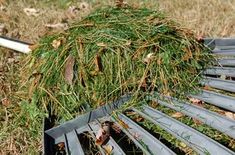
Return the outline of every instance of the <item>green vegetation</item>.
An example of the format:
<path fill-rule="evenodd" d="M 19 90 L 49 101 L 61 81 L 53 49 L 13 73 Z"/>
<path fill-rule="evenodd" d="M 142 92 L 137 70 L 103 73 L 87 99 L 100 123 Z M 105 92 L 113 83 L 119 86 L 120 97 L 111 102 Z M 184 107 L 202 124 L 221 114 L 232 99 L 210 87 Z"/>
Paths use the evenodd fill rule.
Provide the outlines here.
<path fill-rule="evenodd" d="M 80 113 L 97 107 L 111 100 L 115 100 L 122 95 L 130 92 L 138 96 L 142 93 L 156 90 L 162 94 L 180 97 L 189 92 L 195 91 L 199 87 L 200 71 L 206 67 L 213 58 L 206 48 L 196 41 L 192 34 L 187 30 L 182 29 L 175 23 L 167 19 L 159 12 L 146 9 L 136 9 L 128 7 L 122 8 L 116 7 L 97 10 L 81 21 L 73 25 L 70 29 L 63 33 L 47 36 L 42 38 L 38 46 L 31 55 L 26 58 L 23 69 L 23 84 L 22 88 L 29 92 L 26 100 L 46 111 L 49 104 L 60 119 L 65 120 L 71 119 Z"/>

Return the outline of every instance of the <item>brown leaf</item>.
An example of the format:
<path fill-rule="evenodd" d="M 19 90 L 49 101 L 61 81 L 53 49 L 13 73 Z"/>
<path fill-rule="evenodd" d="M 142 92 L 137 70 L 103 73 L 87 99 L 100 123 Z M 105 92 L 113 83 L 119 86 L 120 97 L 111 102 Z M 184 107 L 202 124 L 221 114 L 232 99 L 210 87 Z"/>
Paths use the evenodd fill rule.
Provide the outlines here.
<path fill-rule="evenodd" d="M 58 150 L 61 150 L 59 151 L 64 150 L 65 150 L 65 146 L 64 142 L 61 142 L 57 144 Z"/>
<path fill-rule="evenodd" d="M 149 64 L 153 58 L 154 53 L 153 55 L 153 53 L 149 53 L 143 60 L 145 63 Z"/>
<path fill-rule="evenodd" d="M 210 86 L 206 85 L 206 87 L 205 85 L 203 89 L 206 90 L 210 90 L 212 88 Z"/>
<path fill-rule="evenodd" d="M 55 29 L 64 30 L 68 29 L 68 24 L 66 23 L 57 23 L 55 24 L 46 24 L 45 26 L 48 28 Z"/>
<path fill-rule="evenodd" d="M 138 122 L 143 122 L 144 120 L 144 118 L 142 117 L 137 116 L 139 117 L 135 118 L 135 121 Z"/>
<path fill-rule="evenodd" d="M 104 145 L 103 147 L 104 151 L 105 149 L 106 155 L 111 155 L 113 150 L 113 146 L 109 145 Z"/>
<path fill-rule="evenodd" d="M 105 123 L 103 124 L 102 125 L 100 129 L 99 129 L 96 135 L 96 145 L 103 145 L 105 141 L 106 142 L 110 136 L 110 123 Z"/>
<path fill-rule="evenodd" d="M 40 10 L 33 8 L 24 8 L 24 10 L 23 10 L 27 16 L 35 16 L 36 17 L 40 15 Z"/>
<path fill-rule="evenodd" d="M 74 66 L 75 60 L 73 56 L 69 55 L 66 61 L 65 66 L 65 70 L 64 75 L 65 79 L 68 84 L 72 85 L 72 81 L 74 76 L 74 72 L 73 68 Z"/>
<path fill-rule="evenodd" d="M 103 70 L 102 62 L 101 58 L 99 54 L 98 53 L 95 57 L 95 58 L 94 62 L 96 67 L 95 71 L 98 72 L 102 72 Z"/>
<path fill-rule="evenodd" d="M 68 19 L 74 19 L 80 16 L 78 16 L 78 15 L 80 8 L 79 8 L 75 6 L 69 6 L 69 7 L 65 14 Z"/>
<path fill-rule="evenodd" d="M 204 102 L 200 100 L 195 98 L 189 97 L 190 102 L 192 102 L 192 103 L 201 107 L 203 107 L 203 104 Z"/>
<path fill-rule="evenodd" d="M 1 98 L 2 105 L 6 107 L 8 107 L 11 103 L 11 101 L 7 98 L 3 98 L 2 100 Z"/>
<path fill-rule="evenodd" d="M 123 1 L 125 0 L 117 0 L 116 2 L 116 6 L 120 8 L 126 5 L 127 3 Z"/>
<path fill-rule="evenodd" d="M 61 45 L 61 44 L 65 42 L 65 39 L 64 38 L 61 38 L 53 40 L 51 44 L 54 48 L 54 49 L 58 49 Z"/>
<path fill-rule="evenodd" d="M 80 9 L 84 11 L 89 11 L 90 7 L 90 5 L 86 2 L 81 2 L 79 6 Z"/>
<path fill-rule="evenodd" d="M 225 112 L 225 116 L 231 119 L 234 119 L 235 121 L 235 114 L 231 112 Z"/>
<path fill-rule="evenodd" d="M 199 125 L 203 124 L 200 120 L 193 118 L 193 122 L 197 125 Z"/>
<path fill-rule="evenodd" d="M 171 115 L 173 118 L 180 118 L 184 116 L 183 113 L 179 112 L 177 112 Z"/>

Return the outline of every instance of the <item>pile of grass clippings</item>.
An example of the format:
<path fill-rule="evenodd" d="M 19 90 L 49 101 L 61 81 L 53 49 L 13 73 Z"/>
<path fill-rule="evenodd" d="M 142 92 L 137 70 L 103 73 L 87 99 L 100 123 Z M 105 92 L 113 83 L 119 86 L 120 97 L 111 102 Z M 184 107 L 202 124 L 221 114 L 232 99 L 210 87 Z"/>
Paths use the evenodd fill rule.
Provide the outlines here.
<path fill-rule="evenodd" d="M 66 31 L 59 34 L 50 35 L 43 38 L 31 54 L 25 59 L 22 71 L 23 75 L 22 85 L 22 89 L 27 89 L 28 94 L 25 99 L 46 111 L 49 104 L 56 114 L 64 120 L 70 119 L 85 111 L 90 110 L 104 104 L 109 101 L 114 100 L 127 93 L 134 93 L 137 99 L 142 95 L 153 91 L 157 91 L 163 94 L 180 97 L 189 92 L 195 91 L 199 86 L 200 74 L 203 69 L 210 64 L 212 57 L 208 49 L 196 40 L 191 32 L 182 28 L 176 23 L 164 17 L 162 13 L 157 11 L 153 11 L 145 8 L 139 9 L 129 7 L 123 8 L 109 7 L 111 8 L 99 9 L 92 13 L 81 21 L 73 25 Z"/>

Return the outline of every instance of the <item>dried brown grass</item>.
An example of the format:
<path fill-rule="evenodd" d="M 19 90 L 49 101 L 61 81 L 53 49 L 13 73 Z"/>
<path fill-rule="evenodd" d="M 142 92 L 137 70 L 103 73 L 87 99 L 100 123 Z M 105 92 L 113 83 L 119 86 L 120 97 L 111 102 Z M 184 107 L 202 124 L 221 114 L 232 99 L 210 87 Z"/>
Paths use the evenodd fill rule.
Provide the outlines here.
<path fill-rule="evenodd" d="M 165 0 L 158 3 L 160 8 L 160 9 L 164 11 L 170 17 L 179 22 L 184 26 L 189 28 L 195 32 L 196 34 L 201 35 L 208 37 L 230 37 L 235 36 L 235 1 L 233 0 L 177 0 Z"/>

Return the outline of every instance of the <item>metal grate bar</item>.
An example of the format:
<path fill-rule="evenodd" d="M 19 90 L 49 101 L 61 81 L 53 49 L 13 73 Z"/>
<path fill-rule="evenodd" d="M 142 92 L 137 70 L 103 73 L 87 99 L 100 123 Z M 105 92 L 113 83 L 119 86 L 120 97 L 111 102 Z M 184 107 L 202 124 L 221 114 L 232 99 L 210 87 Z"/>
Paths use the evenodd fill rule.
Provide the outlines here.
<path fill-rule="evenodd" d="M 69 151 L 71 155 L 79 155 L 77 154 L 81 155 L 83 155 L 86 153 L 84 153 L 81 145 L 79 141 L 78 136 L 76 132 L 76 130 L 74 130 L 66 134 L 67 139 L 68 141 L 68 145 Z"/>
<path fill-rule="evenodd" d="M 229 58 L 222 58 L 224 59 L 219 59 L 218 62 L 220 65 L 225 66 L 231 66 L 235 67 L 235 59 Z"/>
<path fill-rule="evenodd" d="M 219 38 L 215 39 L 211 38 L 205 38 L 204 40 L 204 44 L 208 46 L 234 46 L 235 44 L 235 38 Z"/>
<path fill-rule="evenodd" d="M 219 89 L 228 91 L 233 92 L 235 92 L 235 81 L 228 80 L 224 80 L 217 78 L 215 78 L 205 77 L 201 82 L 202 85 L 204 85 L 212 87 Z"/>
<path fill-rule="evenodd" d="M 128 125 L 128 128 L 122 128 L 123 132 L 138 146 L 142 149 L 145 154 L 158 154 L 171 155 L 175 155 L 175 153 L 163 144 L 157 139 L 133 121 L 126 116 L 122 114 L 118 114 L 118 118 L 126 124 Z M 137 134 L 138 138 L 134 137 L 135 134 L 136 136 Z M 143 145 L 144 142 L 144 147 Z"/>
<path fill-rule="evenodd" d="M 61 135 L 69 132 L 73 130 L 74 129 L 80 128 L 82 126 L 86 125 L 90 122 L 94 120 L 102 117 L 107 116 L 111 114 L 113 110 L 117 109 L 119 107 L 124 103 L 128 101 L 131 97 L 132 96 L 128 95 L 122 97 L 118 100 L 100 107 L 90 112 L 84 114 L 72 120 L 66 122 L 58 126 L 53 128 L 46 131 L 46 133 L 55 139 L 59 137 Z"/>
<path fill-rule="evenodd" d="M 173 99 L 166 98 L 172 103 L 168 103 L 158 99 L 154 98 L 151 100 L 154 100 L 158 102 L 160 104 L 167 107 L 183 113 L 191 117 L 195 118 L 208 125 L 220 131 L 225 134 L 229 135 L 231 137 L 235 138 L 235 121 L 227 118 L 216 113 L 194 105 L 178 101 L 178 100 L 171 98 Z"/>
<path fill-rule="evenodd" d="M 235 49 L 229 49 L 225 50 L 219 49 L 214 49 L 213 51 L 212 49 L 213 54 L 221 55 L 228 56 L 234 56 L 235 54 Z"/>
<path fill-rule="evenodd" d="M 183 141 L 194 149 L 200 154 L 207 154 L 207 153 L 215 155 L 222 155 L 220 154 L 226 155 L 230 155 L 235 153 L 215 141 L 204 135 L 192 128 L 160 112 L 148 106 L 144 105 L 141 113 L 139 110 L 135 109 L 134 110 L 147 119 L 151 121 L 155 124 L 158 125 L 176 137 Z"/>
<path fill-rule="evenodd" d="M 228 96 L 221 94 L 205 90 L 203 90 L 200 94 L 194 95 L 190 95 L 191 97 L 199 99 L 206 102 L 214 105 L 228 110 L 231 111 L 235 112 L 235 98 L 233 97 Z"/>
<path fill-rule="evenodd" d="M 113 139 L 111 136 L 107 144 L 112 146 L 113 148 L 112 153 L 116 155 L 125 155 L 125 154 L 121 148 L 119 146 Z M 100 129 L 101 125 L 100 122 L 99 122 L 96 120 L 94 121 L 89 124 L 91 128 L 94 132 L 96 132 Z"/>
<path fill-rule="evenodd" d="M 234 68 L 230 67 L 215 67 L 207 69 L 202 73 L 209 75 L 223 75 L 228 76 L 235 77 L 235 72 Z"/>

